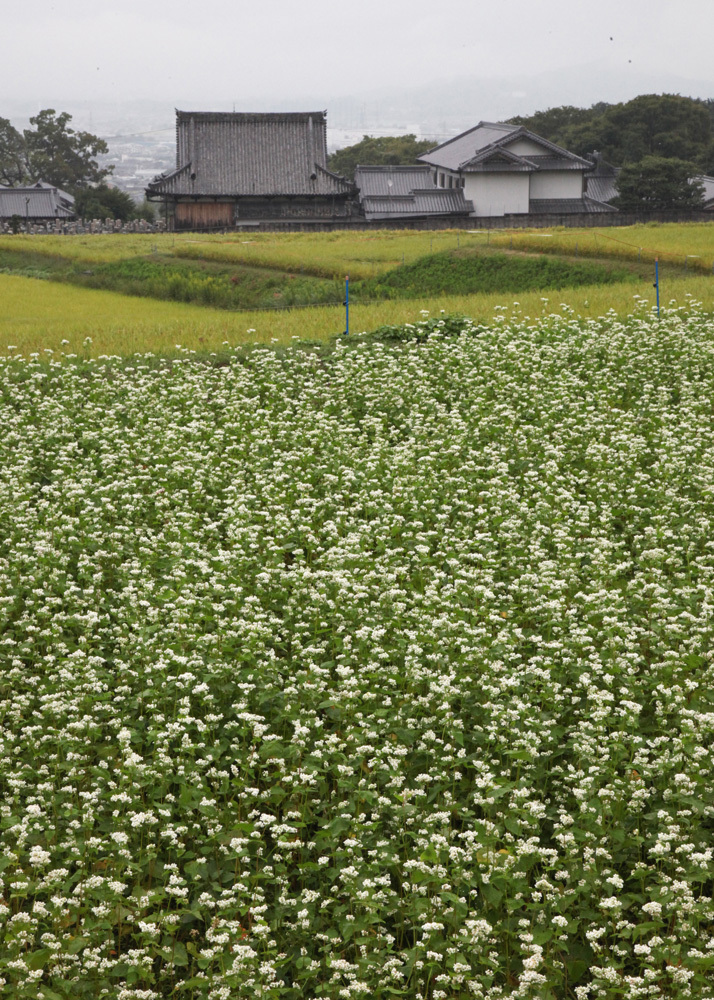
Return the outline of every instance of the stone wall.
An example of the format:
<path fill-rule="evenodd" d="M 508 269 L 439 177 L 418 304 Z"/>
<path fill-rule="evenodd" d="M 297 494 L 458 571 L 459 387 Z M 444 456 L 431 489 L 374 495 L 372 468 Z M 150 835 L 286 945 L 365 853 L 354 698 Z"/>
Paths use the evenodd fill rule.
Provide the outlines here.
<path fill-rule="evenodd" d="M 23 220 L 17 232 L 38 235 L 49 234 L 60 235 L 67 235 L 139 233 L 151 233 L 166 232 L 166 223 L 162 220 L 152 225 L 144 220 L 135 220 L 127 222 L 108 218 L 101 220 L 97 219 L 80 221 L 71 221 L 61 220 L 37 222 L 26 224 Z M 0 233 L 9 234 L 14 231 L 9 220 L 3 218 L 0 222 Z"/>
<path fill-rule="evenodd" d="M 506 215 L 501 217 L 437 216 L 393 219 L 366 220 L 363 216 L 328 222 L 323 220 L 283 221 L 265 219 L 254 222 L 244 222 L 244 226 L 254 231 L 331 231 L 337 229 L 371 230 L 378 229 L 405 230 L 436 230 L 451 229 L 474 230 L 578 228 L 628 226 L 637 224 L 675 222 L 701 222 L 714 223 L 714 211 L 698 210 L 699 211 L 585 213 L 563 214 Z M 237 220 L 236 228 L 241 229 L 241 220 Z"/>
<path fill-rule="evenodd" d="M 322 218 L 281 220 L 274 218 L 237 219 L 233 226 L 201 226 L 191 229 L 198 232 L 228 232 L 249 229 L 253 231 L 316 231 L 389 229 L 394 230 L 492 229 L 553 228 L 627 226 L 652 222 L 714 222 L 714 211 L 700 210 L 696 211 L 588 213 L 568 214 L 507 215 L 502 217 L 437 216 L 395 219 L 368 220 L 360 216 L 326 219 Z M 123 223 L 119 220 L 106 219 L 80 222 L 41 222 L 20 225 L 20 233 L 65 235 L 141 233 L 161 233 L 169 231 L 163 219 L 153 225 L 141 220 Z M 9 220 L 0 220 L 0 234 L 12 233 Z M 176 227 L 186 230 L 187 226 Z"/>

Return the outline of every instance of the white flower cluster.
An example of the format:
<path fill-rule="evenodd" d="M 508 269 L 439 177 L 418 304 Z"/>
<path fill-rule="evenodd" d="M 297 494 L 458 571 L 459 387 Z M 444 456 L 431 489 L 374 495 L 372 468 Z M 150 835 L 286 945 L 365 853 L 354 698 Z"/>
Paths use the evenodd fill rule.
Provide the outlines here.
<path fill-rule="evenodd" d="M 257 349 L 218 367 L 196 359 L 0 360 L 0 843 L 0 972 L 6 996 L 101 997 L 295 1000 L 299 997 L 548 998 L 714 998 L 712 871 L 714 692 L 714 323 L 695 309 L 629 319 L 503 318 L 491 328 L 416 325 L 414 341 L 340 343 L 333 351 Z"/>

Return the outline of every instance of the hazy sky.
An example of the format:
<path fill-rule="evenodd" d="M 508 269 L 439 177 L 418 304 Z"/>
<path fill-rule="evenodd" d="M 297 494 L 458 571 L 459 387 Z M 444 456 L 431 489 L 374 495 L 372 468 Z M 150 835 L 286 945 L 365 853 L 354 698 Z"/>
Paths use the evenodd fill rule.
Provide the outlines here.
<path fill-rule="evenodd" d="M 336 96 L 396 87 L 408 87 L 455 77 L 503 78 L 563 70 L 563 103 L 568 103 L 568 71 L 592 63 L 602 73 L 662 73 L 702 81 L 714 80 L 712 41 L 714 34 L 714 0 L 384 0 L 303 0 L 171 0 L 167 3 L 149 3 L 144 0 L 118 0 L 110 7 L 99 0 L 41 0 L 18 4 L 3 0 L 0 102 L 25 100 L 52 107 L 59 100 L 116 100 L 146 98 L 173 102 L 184 107 L 229 106 L 231 101 L 268 97 L 300 107 L 302 95 Z"/>

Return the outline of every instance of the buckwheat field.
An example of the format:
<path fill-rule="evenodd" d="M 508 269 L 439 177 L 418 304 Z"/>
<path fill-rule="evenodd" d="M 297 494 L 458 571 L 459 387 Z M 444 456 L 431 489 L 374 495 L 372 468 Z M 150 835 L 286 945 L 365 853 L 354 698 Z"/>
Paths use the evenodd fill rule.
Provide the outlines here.
<path fill-rule="evenodd" d="M 581 321 L 566 310 L 538 320 L 504 318 L 487 326 L 432 319 L 407 330 L 402 343 L 345 339 L 332 350 L 257 348 L 210 361 L 198 358 L 0 359 L 0 884 L 0 975 L 6 997 L 222 1000 L 536 998 L 714 998 L 714 762 L 714 321 L 694 306 Z"/>

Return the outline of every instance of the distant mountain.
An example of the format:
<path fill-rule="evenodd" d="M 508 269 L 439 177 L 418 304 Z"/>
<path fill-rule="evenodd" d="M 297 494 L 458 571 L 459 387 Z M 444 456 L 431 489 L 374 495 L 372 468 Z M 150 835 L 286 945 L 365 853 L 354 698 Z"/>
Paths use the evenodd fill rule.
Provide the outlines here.
<path fill-rule="evenodd" d="M 477 75 L 442 79 L 427 83 L 406 84 L 399 87 L 369 88 L 350 95 L 341 94 L 328 82 L 322 90 L 283 97 L 239 100 L 217 94 L 214 101 L 195 101 L 190 94 L 177 93 L 173 101 L 136 100 L 121 102 L 62 100 L 60 96 L 35 105 L 24 102 L 1 102 L 0 115 L 20 124 L 43 106 L 71 112 L 76 128 L 89 129 L 103 136 L 125 134 L 127 130 L 144 131 L 174 128 L 174 108 L 193 110 L 279 111 L 311 108 L 328 110 L 328 123 L 332 128 L 380 132 L 402 126 L 419 127 L 424 135 L 462 130 L 482 120 L 501 120 L 565 104 L 587 107 L 602 100 L 611 103 L 625 101 L 644 93 L 673 93 L 702 98 L 714 97 L 714 80 L 690 79 L 663 71 L 657 73 L 641 72 L 636 66 L 613 58 L 571 68 L 546 71 L 535 75 L 513 73 L 510 67 L 500 77 L 484 78 Z"/>
<path fill-rule="evenodd" d="M 714 81 L 690 79 L 666 73 L 641 73 L 628 66 L 617 66 L 605 60 L 581 66 L 570 71 L 554 70 L 531 76 L 516 74 L 487 80 L 477 76 L 446 79 L 426 84 L 382 91 L 369 91 L 353 97 L 333 99 L 328 105 L 331 125 L 363 125 L 366 131 L 382 122 L 406 121 L 419 123 L 422 135 L 446 136 L 465 129 L 481 120 L 503 121 L 516 115 L 526 115 L 560 105 L 587 107 L 599 102 L 618 103 L 646 93 L 672 93 L 701 98 L 714 97 Z"/>
<path fill-rule="evenodd" d="M 441 141 L 483 120 L 502 120 L 561 105 L 588 107 L 598 102 L 618 103 L 646 93 L 672 93 L 701 98 L 714 98 L 714 81 L 684 78 L 667 72 L 649 73 L 639 71 L 635 65 L 613 58 L 579 66 L 528 75 L 504 70 L 503 76 L 488 79 L 475 75 L 395 87 L 369 88 L 351 95 L 339 94 L 330 82 L 319 92 L 275 98 L 235 100 L 218 95 L 214 101 L 197 101 L 189 94 L 177 94 L 172 102 L 149 100 L 112 101 L 70 100 L 54 97 L 39 103 L 4 101 L 0 106 L 0 116 L 9 118 L 17 128 L 26 127 L 29 117 L 46 106 L 71 113 L 74 128 L 88 130 L 109 140 L 109 162 L 116 162 L 115 182 L 139 198 L 149 175 L 174 165 L 174 109 L 232 111 L 328 110 L 328 146 L 332 150 L 354 143 L 365 134 L 377 135 L 415 133 L 418 137 Z"/>

